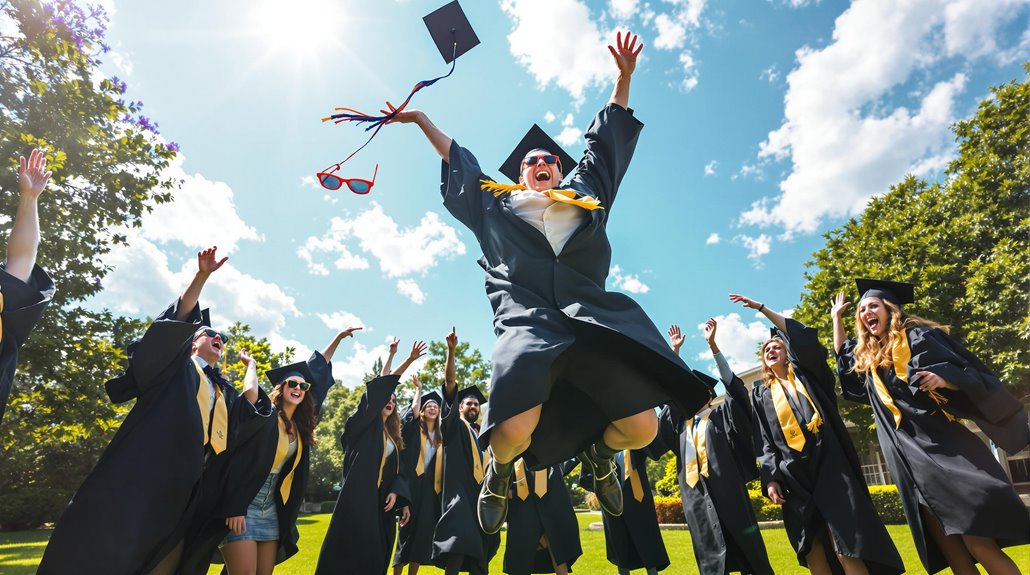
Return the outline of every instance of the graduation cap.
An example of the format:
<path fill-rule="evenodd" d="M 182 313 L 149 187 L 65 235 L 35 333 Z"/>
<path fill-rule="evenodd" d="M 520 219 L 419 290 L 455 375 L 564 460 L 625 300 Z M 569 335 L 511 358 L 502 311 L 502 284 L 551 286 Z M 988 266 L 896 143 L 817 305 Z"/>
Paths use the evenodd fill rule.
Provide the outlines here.
<path fill-rule="evenodd" d="M 435 44 L 446 63 L 450 63 L 480 43 L 480 41 L 457 0 L 454 0 L 422 18 Z"/>
<path fill-rule="evenodd" d="M 481 405 L 487 403 L 487 399 L 477 386 L 470 386 L 459 391 L 456 399 L 458 404 L 462 403 L 467 397 L 473 397 L 477 399 Z"/>
<path fill-rule="evenodd" d="M 297 376 L 302 378 L 305 382 L 314 383 L 315 379 L 307 363 L 302 361 L 266 371 L 265 375 L 273 386 L 277 386 L 291 376 Z"/>
<path fill-rule="evenodd" d="M 515 183 L 519 182 L 523 160 L 528 153 L 536 149 L 541 149 L 558 156 L 561 164 L 561 169 L 563 177 L 568 175 L 577 164 L 575 160 L 563 149 L 536 123 L 529 130 L 500 167 L 500 172 Z"/>
<path fill-rule="evenodd" d="M 430 402 L 435 402 L 439 408 L 442 404 L 443 400 L 441 395 L 435 391 L 431 392 L 423 395 L 421 400 L 420 409 L 424 409 L 426 405 Z"/>
<path fill-rule="evenodd" d="M 693 374 L 703 383 L 705 384 L 708 389 L 710 396 L 714 398 L 715 396 L 715 387 L 720 381 L 707 374 L 695 369 L 692 369 Z"/>
<path fill-rule="evenodd" d="M 861 295 L 859 300 L 869 297 L 876 297 L 900 305 L 908 304 L 914 302 L 914 285 L 909 283 L 885 280 L 869 279 L 856 279 L 856 284 L 858 291 Z"/>
<path fill-rule="evenodd" d="M 201 310 L 201 325 L 208 327 L 213 327 L 210 316 L 210 308 L 205 308 Z"/>
<path fill-rule="evenodd" d="M 785 339 L 783 333 L 777 328 L 774 326 L 770 328 L 770 334 L 769 339 Z"/>

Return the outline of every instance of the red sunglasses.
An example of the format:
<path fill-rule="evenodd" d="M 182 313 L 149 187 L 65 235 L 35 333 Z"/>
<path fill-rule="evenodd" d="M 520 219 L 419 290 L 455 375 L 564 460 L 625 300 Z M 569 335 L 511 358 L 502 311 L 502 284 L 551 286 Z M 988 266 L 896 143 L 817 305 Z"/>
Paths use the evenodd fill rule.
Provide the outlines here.
<path fill-rule="evenodd" d="M 339 189 L 345 184 L 353 193 L 361 195 L 368 194 L 374 185 L 378 169 L 378 164 L 376 164 L 373 179 L 370 181 L 365 179 L 355 178 L 346 179 L 334 174 L 341 166 L 342 163 L 334 165 L 322 172 L 317 173 L 316 175 L 320 183 L 325 189 L 334 191 Z"/>

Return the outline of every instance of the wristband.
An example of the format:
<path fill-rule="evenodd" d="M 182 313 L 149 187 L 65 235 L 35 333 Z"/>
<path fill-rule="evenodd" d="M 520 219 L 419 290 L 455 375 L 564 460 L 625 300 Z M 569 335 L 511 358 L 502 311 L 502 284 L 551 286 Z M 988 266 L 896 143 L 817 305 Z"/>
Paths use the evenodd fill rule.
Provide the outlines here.
<path fill-rule="evenodd" d="M 756 310 L 760 312 L 765 308 L 764 303 L 762 303 L 760 307 Z"/>

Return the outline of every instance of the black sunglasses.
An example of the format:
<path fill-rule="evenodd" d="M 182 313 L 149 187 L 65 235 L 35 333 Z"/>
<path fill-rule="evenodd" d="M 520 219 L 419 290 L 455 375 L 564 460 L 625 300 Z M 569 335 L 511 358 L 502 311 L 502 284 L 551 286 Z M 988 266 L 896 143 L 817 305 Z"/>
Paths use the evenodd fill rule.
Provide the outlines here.
<path fill-rule="evenodd" d="M 289 388 L 296 388 L 299 386 L 302 391 L 307 391 L 311 386 L 311 384 L 307 382 L 300 382 L 293 380 L 288 380 L 286 383 Z"/>
<path fill-rule="evenodd" d="M 554 155 L 540 155 L 536 156 L 532 156 L 524 160 L 525 165 L 534 165 L 541 161 L 542 161 L 546 164 L 552 165 L 558 162 L 559 160 L 558 156 Z"/>
<path fill-rule="evenodd" d="M 195 334 L 194 339 L 195 340 L 203 335 L 210 337 L 218 336 L 221 340 L 223 344 L 228 344 L 229 338 L 227 335 L 210 328 L 205 328 Z"/>

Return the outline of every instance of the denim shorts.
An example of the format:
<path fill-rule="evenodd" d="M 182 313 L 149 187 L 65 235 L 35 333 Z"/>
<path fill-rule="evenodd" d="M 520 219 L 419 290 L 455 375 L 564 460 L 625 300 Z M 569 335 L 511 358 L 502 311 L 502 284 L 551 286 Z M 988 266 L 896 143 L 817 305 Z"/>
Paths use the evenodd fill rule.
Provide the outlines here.
<path fill-rule="evenodd" d="M 276 505 L 276 495 L 278 479 L 278 474 L 273 473 L 269 475 L 256 496 L 248 507 L 246 514 L 246 530 L 237 536 L 231 532 L 222 543 L 222 545 L 239 541 L 274 541 L 279 539 L 279 526 Z"/>

